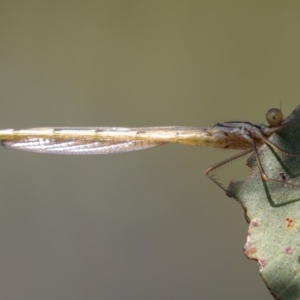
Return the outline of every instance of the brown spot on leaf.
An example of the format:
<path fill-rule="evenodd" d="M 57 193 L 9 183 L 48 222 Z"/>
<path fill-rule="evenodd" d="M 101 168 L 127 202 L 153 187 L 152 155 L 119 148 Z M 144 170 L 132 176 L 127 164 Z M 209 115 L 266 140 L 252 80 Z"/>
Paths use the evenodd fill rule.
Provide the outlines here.
<path fill-rule="evenodd" d="M 287 228 L 291 229 L 291 227 L 292 229 L 294 224 L 293 223 L 293 219 L 292 219 L 288 217 L 287 219 L 286 217 L 286 224 Z"/>
<path fill-rule="evenodd" d="M 251 225 L 254 227 L 258 227 L 258 224 L 257 219 L 256 221 L 255 219 L 251 221 Z"/>
<path fill-rule="evenodd" d="M 256 253 L 257 251 L 256 247 L 252 246 L 245 248 L 244 251 L 247 257 L 249 257 Z"/>
<path fill-rule="evenodd" d="M 284 172 L 280 172 L 279 175 L 279 180 L 282 182 L 286 182 L 287 180 L 287 178 Z"/>
<path fill-rule="evenodd" d="M 263 259 L 258 259 L 257 261 L 261 270 L 263 268 L 267 265 L 267 262 Z"/>

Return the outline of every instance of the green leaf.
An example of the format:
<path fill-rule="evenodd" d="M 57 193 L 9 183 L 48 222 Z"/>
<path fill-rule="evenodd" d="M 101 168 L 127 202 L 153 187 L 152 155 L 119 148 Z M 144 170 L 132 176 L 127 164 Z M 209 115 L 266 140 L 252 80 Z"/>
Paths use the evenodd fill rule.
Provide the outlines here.
<path fill-rule="evenodd" d="M 276 299 L 293 300 L 300 299 L 300 156 L 285 155 L 267 145 L 263 145 L 259 150 L 259 157 L 265 172 L 269 178 L 279 180 L 284 183 L 268 181 L 263 181 L 260 174 L 254 154 L 248 160 L 248 164 L 252 169 L 250 177 L 245 182 L 231 182 L 227 192 L 232 196 L 244 207 L 247 220 L 249 221 L 248 235 L 244 250 L 247 257 L 256 260 L 262 277 L 270 291 Z M 272 135 L 269 141 L 283 149 L 288 153 L 300 153 L 300 105 L 285 121 L 284 124 L 291 124 L 290 126 L 282 128 Z M 299 187 L 288 186 L 283 182 L 293 183 Z"/>

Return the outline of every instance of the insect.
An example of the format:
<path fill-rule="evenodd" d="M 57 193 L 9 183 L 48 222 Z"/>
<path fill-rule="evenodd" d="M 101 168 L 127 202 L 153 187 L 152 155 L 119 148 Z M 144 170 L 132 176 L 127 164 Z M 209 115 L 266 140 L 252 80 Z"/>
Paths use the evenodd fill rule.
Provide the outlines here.
<path fill-rule="evenodd" d="M 195 146 L 206 146 L 227 149 L 239 149 L 244 151 L 221 162 L 205 170 L 205 174 L 216 184 L 226 192 L 226 189 L 213 177 L 213 171 L 230 161 L 238 158 L 252 152 L 255 154 L 262 179 L 266 181 L 273 181 L 282 183 L 282 180 L 272 179 L 266 175 L 260 161 L 257 150 L 261 146 L 266 143 L 273 148 L 285 154 L 289 154 L 269 141 L 268 138 L 279 129 L 290 124 L 283 124 L 283 115 L 280 109 L 272 108 L 265 114 L 269 125 L 257 125 L 247 122 L 232 122 L 218 123 L 210 127 L 186 127 L 182 126 L 125 128 L 121 127 L 82 127 L 78 128 L 74 127 L 58 127 L 36 128 L 18 130 L 10 129 L 0 130 L 0 137 L 1 145 L 7 148 L 42 153 L 65 154 L 106 154 L 126 152 L 145 149 L 162 145 L 168 143 L 176 143 Z"/>

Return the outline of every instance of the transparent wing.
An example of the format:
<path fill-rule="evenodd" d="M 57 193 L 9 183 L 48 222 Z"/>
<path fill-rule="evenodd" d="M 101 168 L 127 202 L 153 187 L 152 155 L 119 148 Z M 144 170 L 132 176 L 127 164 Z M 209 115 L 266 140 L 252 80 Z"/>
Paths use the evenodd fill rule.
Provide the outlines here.
<path fill-rule="evenodd" d="M 34 128 L 26 130 L 12 130 L 0 131 L 1 143 L 5 148 L 42 153 L 65 154 L 103 154 L 129 152 L 153 147 L 161 145 L 165 143 L 161 138 L 165 128 L 143 128 L 143 133 L 148 132 L 147 138 L 141 136 L 141 131 L 137 128 L 48 128 Z M 167 128 L 169 133 L 168 136 L 174 131 Z"/>
<path fill-rule="evenodd" d="M 164 144 L 159 142 L 139 141 L 121 141 L 117 142 L 107 141 L 98 141 L 87 139 L 70 140 L 64 141 L 55 139 L 47 138 L 39 139 L 33 138 L 17 141 L 5 140 L 0 143 L 5 147 L 12 149 L 43 153 L 64 154 L 102 154 L 117 153 L 126 152 L 144 149 L 157 146 Z"/>

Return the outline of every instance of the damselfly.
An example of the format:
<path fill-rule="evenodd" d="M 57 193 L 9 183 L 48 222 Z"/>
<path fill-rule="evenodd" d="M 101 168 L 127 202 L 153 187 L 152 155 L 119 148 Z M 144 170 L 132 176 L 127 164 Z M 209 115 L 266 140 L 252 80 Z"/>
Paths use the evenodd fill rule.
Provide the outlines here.
<path fill-rule="evenodd" d="M 8 129 L 4 130 L 0 130 L 0 135 L 1 145 L 7 148 L 43 153 L 64 154 L 106 154 L 126 152 L 145 149 L 169 143 L 176 143 L 195 146 L 206 146 L 227 149 L 239 149 L 244 151 L 217 164 L 204 171 L 209 178 L 226 192 L 226 189 L 214 178 L 212 174 L 214 170 L 228 162 L 237 158 L 253 152 L 255 154 L 262 179 L 266 181 L 273 181 L 282 183 L 282 181 L 269 178 L 264 171 L 259 158 L 257 149 L 265 143 L 284 154 L 289 154 L 269 141 L 268 138 L 279 129 L 290 124 L 283 124 L 283 116 L 280 109 L 273 108 L 267 112 L 266 117 L 269 125 L 257 125 L 247 122 L 234 122 L 218 123 L 210 127 L 186 127 L 182 126 L 126 128 L 118 127 L 98 127 L 92 128 L 58 127 L 36 128 L 20 130 Z M 285 184 L 294 185 L 285 182 Z"/>

